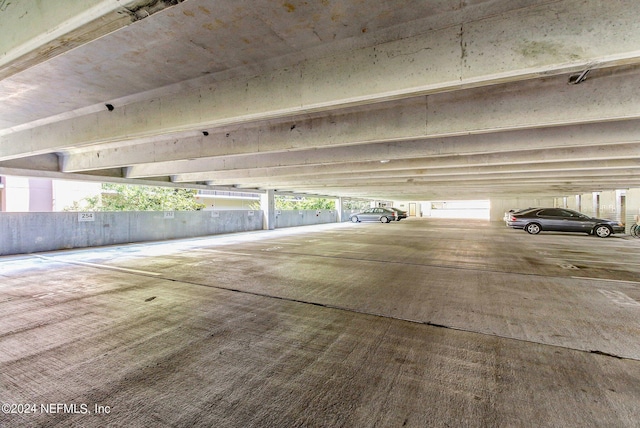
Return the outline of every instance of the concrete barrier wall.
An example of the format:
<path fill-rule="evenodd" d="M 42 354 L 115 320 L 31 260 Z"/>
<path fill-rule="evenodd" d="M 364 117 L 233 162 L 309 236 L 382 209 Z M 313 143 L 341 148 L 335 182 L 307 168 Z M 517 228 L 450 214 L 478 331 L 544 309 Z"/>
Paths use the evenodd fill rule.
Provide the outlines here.
<path fill-rule="evenodd" d="M 263 228 L 263 211 L 233 211 L 188 211 L 162 212 L 105 212 L 83 213 L 71 212 L 49 213 L 0 213 L 0 255 L 18 254 L 65 249 L 182 238 L 258 230 Z"/>
<path fill-rule="evenodd" d="M 349 218 L 351 214 L 357 213 L 362 211 L 361 209 L 359 210 L 355 209 L 352 209 L 348 210 L 343 210 L 342 215 L 342 222 L 347 222 L 351 220 Z"/>
<path fill-rule="evenodd" d="M 275 215 L 275 228 L 281 228 L 320 224 L 337 222 L 337 212 L 333 210 L 276 210 Z"/>

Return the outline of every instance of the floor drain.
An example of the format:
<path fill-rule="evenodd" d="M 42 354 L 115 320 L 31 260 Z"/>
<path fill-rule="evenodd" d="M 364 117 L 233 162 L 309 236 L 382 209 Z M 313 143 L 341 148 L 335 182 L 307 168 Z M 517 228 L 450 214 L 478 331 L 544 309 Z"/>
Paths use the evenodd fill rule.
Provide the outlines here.
<path fill-rule="evenodd" d="M 560 263 L 559 266 L 564 269 L 572 269 L 576 270 L 579 269 L 578 267 L 568 263 Z"/>

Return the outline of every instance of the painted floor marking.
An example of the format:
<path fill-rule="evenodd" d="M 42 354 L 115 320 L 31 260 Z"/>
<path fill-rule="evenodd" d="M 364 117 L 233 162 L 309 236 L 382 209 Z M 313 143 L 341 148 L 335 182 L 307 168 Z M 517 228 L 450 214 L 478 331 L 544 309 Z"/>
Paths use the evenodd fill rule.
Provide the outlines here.
<path fill-rule="evenodd" d="M 611 265 L 638 265 L 638 262 L 625 262 L 613 261 L 598 259 L 565 259 L 571 262 L 590 263 L 597 263 Z"/>
<path fill-rule="evenodd" d="M 609 282 L 624 283 L 636 284 L 640 284 L 640 282 L 627 280 L 619 280 L 611 279 L 599 278 L 587 277 L 573 276 L 570 278 L 582 280 L 603 281 Z"/>
<path fill-rule="evenodd" d="M 197 249 L 197 251 L 209 252 L 225 254 L 236 255 L 248 256 L 252 256 L 254 254 L 236 252 L 220 250 L 210 249 Z"/>
<path fill-rule="evenodd" d="M 34 255 L 34 256 L 45 260 L 63 263 L 75 264 L 112 270 L 131 273 L 141 274 L 145 275 L 158 276 L 163 275 L 160 273 L 152 272 L 140 270 L 124 268 L 120 267 L 101 264 L 71 260 L 73 261 L 65 260 L 60 260 L 53 258 L 40 255 Z"/>
<path fill-rule="evenodd" d="M 640 303 L 623 293 L 619 291 L 614 291 L 599 289 L 598 291 L 614 303 L 621 306 L 629 306 L 640 307 Z"/>

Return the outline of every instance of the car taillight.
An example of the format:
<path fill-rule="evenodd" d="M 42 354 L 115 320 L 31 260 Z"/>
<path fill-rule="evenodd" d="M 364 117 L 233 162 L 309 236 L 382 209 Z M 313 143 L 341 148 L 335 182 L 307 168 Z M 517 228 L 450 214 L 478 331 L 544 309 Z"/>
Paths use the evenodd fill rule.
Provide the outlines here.
<path fill-rule="evenodd" d="M 508 221 L 512 221 L 512 222 L 517 220 L 517 218 L 513 216 L 510 216 L 510 220 Z"/>

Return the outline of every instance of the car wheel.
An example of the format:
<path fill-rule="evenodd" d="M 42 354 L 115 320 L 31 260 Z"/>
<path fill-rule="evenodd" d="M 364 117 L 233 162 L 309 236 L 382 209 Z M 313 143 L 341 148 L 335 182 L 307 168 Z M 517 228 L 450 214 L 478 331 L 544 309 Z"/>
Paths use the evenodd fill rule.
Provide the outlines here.
<path fill-rule="evenodd" d="M 351 220 L 353 223 L 357 223 L 359 221 L 357 217 L 358 216 L 353 216 L 352 218 L 351 216 Z"/>
<path fill-rule="evenodd" d="M 536 223 L 529 223 L 525 228 L 526 232 L 530 234 L 536 234 L 540 233 L 541 229 L 540 225 Z"/>
<path fill-rule="evenodd" d="M 389 218 L 387 217 L 383 217 L 385 216 L 381 217 L 380 221 L 383 223 L 387 223 L 389 222 Z"/>
<path fill-rule="evenodd" d="M 605 238 L 610 236 L 612 232 L 610 228 L 608 226 L 602 225 L 598 225 L 594 230 L 594 234 L 598 236 L 598 237 Z"/>

